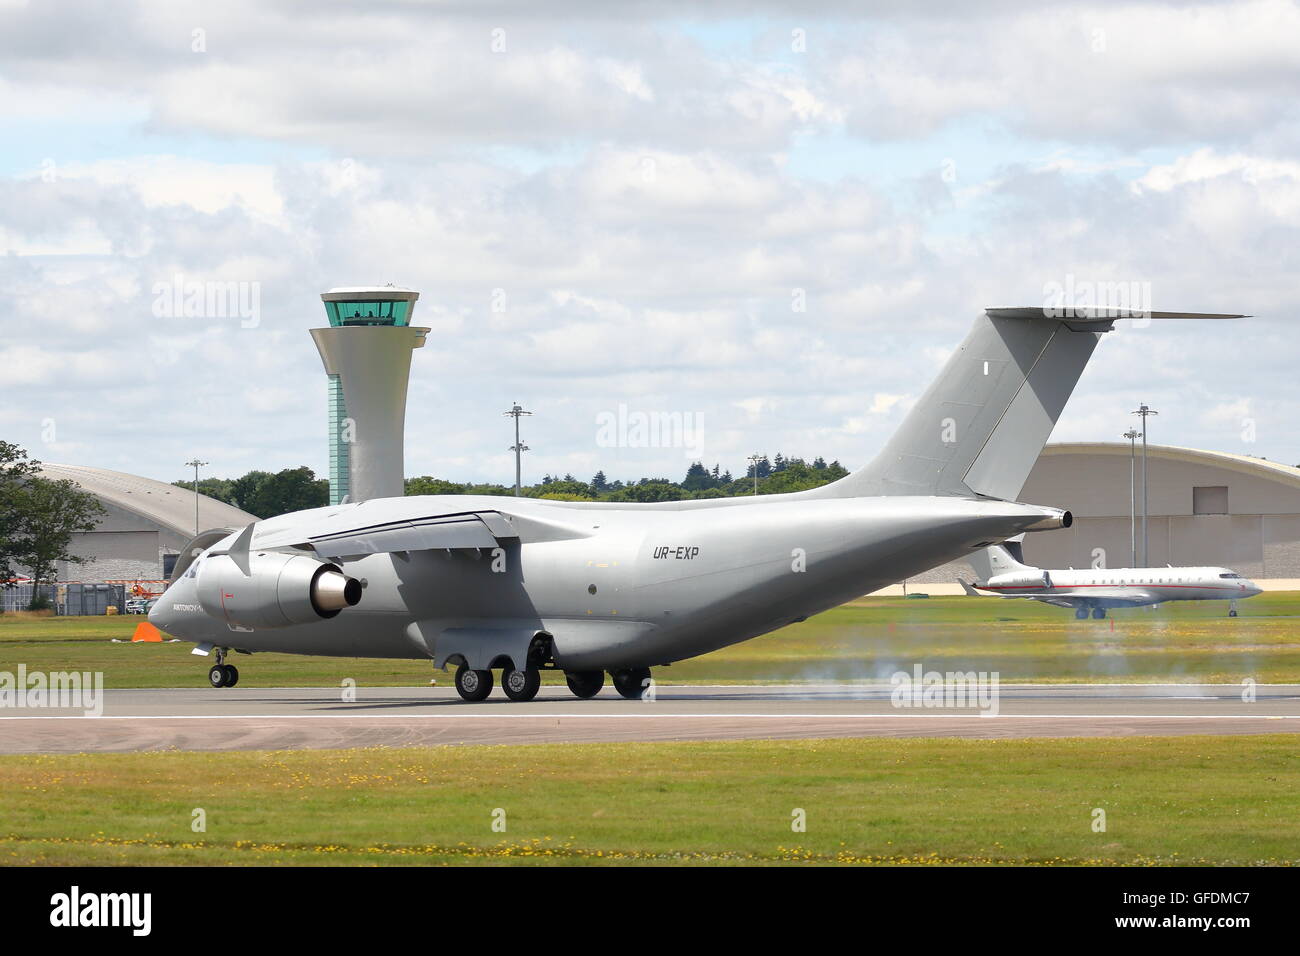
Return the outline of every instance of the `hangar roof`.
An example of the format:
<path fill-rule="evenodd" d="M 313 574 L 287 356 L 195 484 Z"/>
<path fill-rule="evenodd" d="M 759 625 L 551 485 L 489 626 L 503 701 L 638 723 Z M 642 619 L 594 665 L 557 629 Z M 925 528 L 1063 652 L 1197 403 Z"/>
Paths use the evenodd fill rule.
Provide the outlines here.
<path fill-rule="evenodd" d="M 86 466 L 42 463 L 39 467 L 44 477 L 56 480 L 65 479 L 73 481 L 85 491 L 107 502 L 139 515 L 188 539 L 194 535 L 195 504 L 193 491 L 152 479 L 111 470 Z M 199 522 L 201 529 L 242 527 L 258 518 L 226 503 L 204 495 L 199 495 Z"/>
<path fill-rule="evenodd" d="M 1176 461 L 1213 465 L 1264 479 L 1279 481 L 1300 488 L 1300 468 L 1246 455 L 1152 444 L 1147 446 L 1148 457 Z M 1071 455 L 1121 455 L 1126 457 L 1131 453 L 1128 442 L 1078 442 L 1049 444 L 1043 451 L 1042 456 Z M 1136 447 L 1140 458 L 1141 444 Z"/>

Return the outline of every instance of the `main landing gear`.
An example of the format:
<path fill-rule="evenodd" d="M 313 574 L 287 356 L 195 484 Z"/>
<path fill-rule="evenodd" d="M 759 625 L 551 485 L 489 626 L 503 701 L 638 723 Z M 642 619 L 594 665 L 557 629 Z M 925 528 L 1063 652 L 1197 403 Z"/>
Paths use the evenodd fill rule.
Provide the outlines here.
<path fill-rule="evenodd" d="M 566 682 L 571 692 L 577 697 L 583 699 L 589 699 L 596 696 L 604 686 L 605 675 L 603 671 L 566 672 Z"/>
<path fill-rule="evenodd" d="M 540 672 L 535 669 L 520 670 L 511 668 L 503 671 L 502 678 L 502 687 L 507 696 L 511 701 L 524 702 L 531 700 L 536 696 L 540 687 Z"/>
<path fill-rule="evenodd" d="M 482 701 L 488 697 L 493 687 L 493 676 L 491 670 L 473 670 L 463 663 L 457 668 L 454 679 L 457 691 L 464 700 L 473 702 Z"/>
<path fill-rule="evenodd" d="M 216 657 L 216 662 L 210 670 L 208 675 L 211 686 L 215 688 L 234 687 L 239 679 L 239 672 L 235 666 L 224 663 L 226 649 L 222 648 L 215 649 Z"/>
<path fill-rule="evenodd" d="M 636 668 L 612 672 L 613 684 L 620 695 L 627 699 L 641 699 L 651 680 L 651 674 L 649 668 Z"/>
<path fill-rule="evenodd" d="M 1076 619 L 1084 620 L 1088 618 L 1089 613 L 1087 608 L 1077 608 L 1075 611 L 1075 615 Z"/>
<path fill-rule="evenodd" d="M 1092 617 L 1095 619 L 1104 619 L 1106 616 L 1106 609 L 1099 607 L 1092 610 Z"/>
<path fill-rule="evenodd" d="M 462 663 L 457 668 L 454 681 L 457 692 L 465 701 L 476 702 L 483 701 L 490 695 L 494 685 L 493 672 L 489 669 L 475 670 Z M 531 700 L 537 695 L 540 687 L 540 671 L 532 668 L 522 670 L 508 667 L 502 670 L 501 685 L 504 692 L 512 702 L 525 702 Z"/>
<path fill-rule="evenodd" d="M 1230 602 L 1228 613 L 1229 617 L 1238 617 L 1237 601 L 1235 599 Z"/>
<path fill-rule="evenodd" d="M 502 689 L 509 700 L 516 702 L 526 702 L 535 698 L 540 688 L 540 668 L 515 669 L 512 665 L 502 668 L 500 681 Z M 457 692 L 465 701 L 478 702 L 488 699 L 494 687 L 494 677 L 491 669 L 475 670 L 462 662 L 456 669 L 454 682 Z M 626 699 L 643 699 L 652 679 L 649 668 L 631 668 L 610 672 L 615 689 Z M 565 671 L 568 688 L 577 698 L 588 699 L 598 696 L 605 683 L 605 671 Z"/>

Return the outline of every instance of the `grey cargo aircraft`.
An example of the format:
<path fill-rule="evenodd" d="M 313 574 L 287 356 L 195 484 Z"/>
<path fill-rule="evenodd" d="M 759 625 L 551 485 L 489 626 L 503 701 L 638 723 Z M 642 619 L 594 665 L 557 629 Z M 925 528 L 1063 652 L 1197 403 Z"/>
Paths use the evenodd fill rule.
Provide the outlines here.
<path fill-rule="evenodd" d="M 600 692 L 607 672 L 623 697 L 639 698 L 650 685 L 650 670 L 755 637 L 1016 535 L 1070 526 L 1070 511 L 1014 501 L 1102 334 L 1133 313 L 1105 310 L 987 309 L 879 455 L 860 470 L 818 489 L 778 495 L 641 504 L 565 502 L 512 497 L 446 496 L 384 498 L 309 510 L 202 534 L 188 545 L 149 621 L 168 634 L 196 643 L 195 654 L 217 653 L 209 675 L 213 686 L 232 686 L 239 672 L 224 660 L 230 650 L 429 660 L 437 667 L 454 666 L 457 691 L 468 701 L 488 696 L 497 669 L 507 698 L 523 702 L 537 695 L 541 669 L 562 669 L 573 694 L 586 699 Z M 1191 313 L 1149 313 L 1151 318 L 1231 318 Z"/>

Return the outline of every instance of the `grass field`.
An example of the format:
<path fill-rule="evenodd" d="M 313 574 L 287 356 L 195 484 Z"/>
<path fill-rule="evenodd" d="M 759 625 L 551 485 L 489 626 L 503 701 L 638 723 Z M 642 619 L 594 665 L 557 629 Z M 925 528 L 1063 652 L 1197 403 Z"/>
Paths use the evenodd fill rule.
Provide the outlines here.
<path fill-rule="evenodd" d="M 877 739 L 254 752 L 0 757 L 0 861 L 12 864 L 151 864 L 681 863 L 810 863 L 1247 864 L 1300 862 L 1300 756 L 1293 736 L 1023 740 Z M 196 807 L 206 812 L 206 833 L 190 829 Z M 795 808 L 806 813 L 806 832 L 791 831 Z M 504 810 L 506 832 L 492 831 L 493 811 Z M 1105 810 L 1105 833 L 1093 830 L 1095 809 Z"/>
<path fill-rule="evenodd" d="M 1156 610 L 1123 611 L 1104 621 L 1076 621 L 1069 611 L 1030 602 L 964 598 L 866 598 L 760 638 L 654 671 L 657 680 L 667 683 L 730 683 L 882 679 L 917 662 L 943 670 L 997 670 L 1003 681 L 1239 681 L 1247 676 L 1263 682 L 1300 682 L 1300 592 L 1271 592 L 1241 603 L 1241 617 L 1228 619 L 1224 602 L 1166 604 Z M 192 644 L 114 644 L 110 639 L 128 640 L 140 617 L 34 618 L 0 614 L 0 669 L 63 670 L 102 671 L 108 687 L 205 686 L 209 660 L 190 655 Z M 421 685 L 434 673 L 427 663 L 260 654 L 233 658 L 241 670 L 241 686 L 322 686 L 350 678 L 365 686 Z M 548 683 L 562 679 L 551 672 Z"/>

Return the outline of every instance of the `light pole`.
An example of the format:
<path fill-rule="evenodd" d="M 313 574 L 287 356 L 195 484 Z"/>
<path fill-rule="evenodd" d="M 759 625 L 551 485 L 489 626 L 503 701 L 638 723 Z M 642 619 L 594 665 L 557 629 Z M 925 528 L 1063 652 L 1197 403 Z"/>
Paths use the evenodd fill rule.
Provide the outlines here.
<path fill-rule="evenodd" d="M 1131 428 L 1122 435 L 1130 440 L 1130 499 L 1131 555 L 1132 567 L 1137 567 L 1136 532 L 1136 491 L 1135 440 L 1138 436 L 1137 430 Z"/>
<path fill-rule="evenodd" d="M 1148 496 L 1147 425 L 1147 417 L 1159 414 L 1144 403 L 1133 414 L 1138 415 L 1142 420 L 1141 436 L 1143 445 L 1142 490 L 1143 497 L 1142 516 L 1143 545 L 1142 552 L 1142 567 L 1149 566 Z"/>
<path fill-rule="evenodd" d="M 758 463 L 765 456 L 755 455 L 751 455 L 748 460 L 751 462 L 754 487 L 753 495 L 758 495 Z"/>
<path fill-rule="evenodd" d="M 515 452 L 516 464 L 516 471 L 514 489 L 515 496 L 521 496 L 521 458 L 522 452 L 530 450 L 528 446 L 522 444 L 520 437 L 520 431 L 519 420 L 521 416 L 527 415 L 532 416 L 531 412 L 523 410 L 521 406 L 516 401 L 511 409 L 502 414 L 514 418 L 515 436 L 515 442 L 508 450 Z"/>
<path fill-rule="evenodd" d="M 185 463 L 186 465 L 194 468 L 194 492 L 195 514 L 195 536 L 197 537 L 199 533 L 199 491 L 198 487 L 199 477 L 198 471 L 200 467 L 210 464 L 205 461 L 201 461 L 196 458 Z"/>

